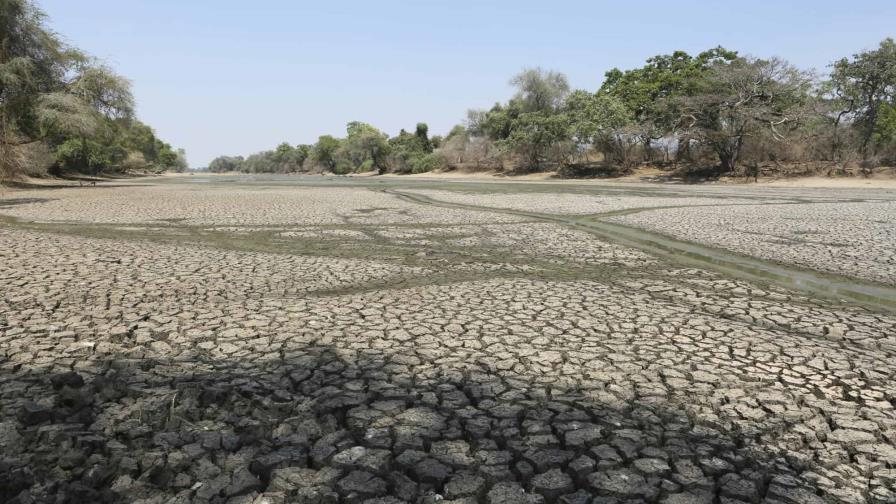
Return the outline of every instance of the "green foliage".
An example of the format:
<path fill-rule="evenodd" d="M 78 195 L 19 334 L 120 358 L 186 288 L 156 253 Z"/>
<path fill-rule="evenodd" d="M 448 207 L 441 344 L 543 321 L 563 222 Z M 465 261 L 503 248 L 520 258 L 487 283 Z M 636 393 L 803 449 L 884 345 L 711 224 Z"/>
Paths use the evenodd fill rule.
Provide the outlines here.
<path fill-rule="evenodd" d="M 336 172 L 337 162 L 336 154 L 341 146 L 341 141 L 330 135 L 323 135 L 319 137 L 318 141 L 313 147 L 312 152 L 312 156 L 315 161 L 331 172 Z M 342 169 L 346 168 L 343 164 Z"/>
<path fill-rule="evenodd" d="M 219 156 L 210 163 L 208 167 L 209 171 L 217 173 L 234 172 L 243 171 L 244 158 L 241 156 L 230 157 L 232 156 Z"/>
<path fill-rule="evenodd" d="M 461 136 L 466 137 L 468 134 L 467 128 L 462 125 L 455 125 L 445 137 L 445 143 L 457 137 Z"/>
<path fill-rule="evenodd" d="M 718 172 L 734 172 L 747 156 L 752 167 L 762 160 L 817 159 L 820 152 L 829 159 L 849 160 L 841 151 L 877 153 L 876 159 L 894 159 L 896 147 L 896 44 L 888 38 L 879 47 L 836 62 L 831 80 L 818 87 L 813 76 L 781 60 L 746 58 L 720 46 L 693 56 L 681 50 L 651 57 L 640 67 L 627 70 L 611 69 L 597 92 L 571 89 L 564 74 L 537 68 L 523 70 L 509 81 L 517 89 L 511 98 L 486 110 L 469 110 L 466 124 L 455 126 L 446 136 L 431 136 L 426 123 L 418 123 L 412 133 L 403 129 L 391 138 L 368 123 L 349 122 L 344 140 L 325 135 L 313 146 L 292 147 L 285 143 L 261 157 L 254 155 L 240 164 L 242 170 L 257 170 L 264 158 L 270 166 L 281 167 L 286 160 L 305 168 L 309 159 L 326 170 L 341 173 L 369 170 L 420 173 L 440 168 L 471 167 L 486 169 L 521 168 L 532 169 L 575 167 L 576 172 L 587 173 L 602 162 L 601 171 L 620 173 L 640 163 L 684 163 L 706 169 L 703 163 L 719 167 Z M 47 101 L 47 123 L 68 124 L 70 130 L 90 131 L 92 122 L 52 120 L 53 111 L 61 117 L 80 116 L 74 103 Z M 855 138 L 865 138 L 858 149 Z"/>
<path fill-rule="evenodd" d="M 665 99 L 693 94 L 698 79 L 714 64 L 733 61 L 738 53 L 719 47 L 693 57 L 684 51 L 676 51 L 669 55 L 659 55 L 649 58 L 643 67 L 624 71 L 614 68 L 606 73 L 600 92 L 618 98 L 632 113 L 637 121 L 647 120 L 657 113 L 656 104 Z"/>
<path fill-rule="evenodd" d="M 680 124 L 681 110 L 677 107 L 678 99 L 698 93 L 699 81 L 713 65 L 730 62 L 737 58 L 737 52 L 718 47 L 701 53 L 695 57 L 683 51 L 677 51 L 667 55 L 659 55 L 649 58 L 643 67 L 622 71 L 616 68 L 607 72 L 598 94 L 611 96 L 619 100 L 629 112 L 632 122 L 637 124 L 637 128 L 631 128 L 632 133 L 648 148 L 651 142 L 676 133 Z M 622 152 L 618 141 L 613 149 L 617 159 Z"/>
<path fill-rule="evenodd" d="M 275 155 L 283 159 L 290 157 L 294 150 L 292 146 L 289 143 L 283 142 L 279 144 L 275 150 Z"/>
<path fill-rule="evenodd" d="M 566 111 L 570 121 L 573 133 L 577 141 L 584 144 L 593 143 L 604 137 L 615 135 L 635 123 L 635 118 L 631 111 L 622 100 L 611 95 L 577 90 L 571 94 L 566 103 Z"/>
<path fill-rule="evenodd" d="M 586 91 L 577 90 L 568 97 L 565 106 L 570 122 L 571 133 L 577 145 L 592 145 L 604 153 L 604 158 L 624 167 L 631 165 L 631 154 L 636 123 L 634 115 L 621 99 L 615 96 L 598 92 L 593 94 Z"/>
<path fill-rule="evenodd" d="M 387 158 L 390 152 L 390 146 L 388 140 L 388 136 L 369 124 L 355 121 L 347 124 L 347 137 L 344 143 L 344 151 L 352 165 L 354 170 L 360 170 L 362 165 L 366 161 L 370 161 L 369 166 L 376 169 L 381 173 L 385 173 L 388 169 Z"/>
<path fill-rule="evenodd" d="M 307 160 L 311 157 L 312 153 L 313 146 L 306 144 L 297 145 L 294 151 L 294 158 L 300 168 L 304 168 Z"/>
<path fill-rule="evenodd" d="M 395 171 L 401 173 L 419 173 L 437 168 L 438 164 L 434 158 L 428 158 L 435 148 L 428 135 L 428 125 L 424 123 L 418 123 L 413 134 L 402 129 L 397 136 L 389 139 L 390 153 L 390 164 Z"/>
<path fill-rule="evenodd" d="M 425 152 L 430 153 L 433 151 L 433 145 L 429 138 L 428 131 L 428 124 L 420 122 L 422 123 L 417 123 L 415 130 L 415 137 L 420 149 Z"/>
<path fill-rule="evenodd" d="M 170 146 L 157 140 L 151 130 L 133 119 L 134 103 L 129 82 L 106 67 L 63 43 L 57 35 L 45 27 L 44 14 L 29 0 L 0 0 L 0 177 L 12 175 L 21 167 L 8 161 L 15 159 L 18 146 L 40 142 L 56 153 L 59 165 L 70 170 L 88 170 L 94 173 L 106 169 L 122 167 L 126 159 L 139 159 L 129 154 L 139 154 L 145 163 L 162 167 L 184 168 L 185 157 L 175 152 L 169 156 Z"/>
<path fill-rule="evenodd" d="M 892 150 L 896 149 L 896 104 L 886 103 L 881 106 L 878 114 L 875 126 L 874 139 L 874 143 L 882 149 Z"/>
<path fill-rule="evenodd" d="M 356 168 L 347 158 L 341 157 L 336 162 L 336 163 L 331 171 L 338 175 L 345 175 L 354 172 Z"/>
<path fill-rule="evenodd" d="M 134 101 L 130 88 L 130 81 L 116 74 L 106 66 L 100 65 L 98 66 L 81 66 L 80 71 L 68 86 L 68 92 L 78 97 L 97 112 L 111 118 L 129 118 L 133 116 L 134 110 Z"/>
<path fill-rule="evenodd" d="M 523 113 L 523 109 L 518 101 L 511 101 L 505 106 L 497 103 L 488 111 L 474 110 L 468 111 L 468 122 L 469 130 L 476 136 L 482 136 L 496 141 L 507 139 L 511 134 L 514 122 Z"/>
<path fill-rule="evenodd" d="M 510 149 L 523 157 L 527 169 L 541 169 L 545 162 L 552 163 L 562 163 L 568 156 L 571 151 L 569 141 L 571 137 L 570 121 L 568 116 L 564 114 L 553 114 L 545 112 L 527 112 L 520 115 L 514 122 L 511 133 L 505 142 Z"/>
<path fill-rule="evenodd" d="M 121 159 L 122 151 L 115 151 L 97 142 L 81 138 L 83 139 L 70 139 L 65 141 L 56 148 L 56 156 L 64 167 L 72 169 L 87 169 L 92 173 L 96 173 L 103 168 L 111 164 L 115 158 Z"/>
<path fill-rule="evenodd" d="M 834 99 L 842 110 L 857 126 L 861 135 L 861 151 L 863 158 L 867 159 L 874 151 L 876 147 L 874 141 L 876 131 L 879 127 L 878 120 L 882 110 L 886 107 L 896 103 L 896 42 L 891 38 L 887 38 L 874 50 L 861 52 L 849 58 L 844 58 L 834 63 L 830 86 Z"/>
<path fill-rule="evenodd" d="M 434 154 L 430 153 L 419 157 L 413 158 L 410 163 L 412 173 L 423 173 L 432 171 L 442 167 L 442 161 L 440 157 Z"/>
<path fill-rule="evenodd" d="M 209 169 L 213 171 L 240 171 L 248 173 L 295 173 L 303 170 L 305 162 L 311 151 L 311 146 L 302 146 L 294 147 L 286 142 L 282 142 L 273 150 L 259 152 L 251 155 L 245 159 L 223 156 L 216 159 L 215 169 L 210 164 Z"/>

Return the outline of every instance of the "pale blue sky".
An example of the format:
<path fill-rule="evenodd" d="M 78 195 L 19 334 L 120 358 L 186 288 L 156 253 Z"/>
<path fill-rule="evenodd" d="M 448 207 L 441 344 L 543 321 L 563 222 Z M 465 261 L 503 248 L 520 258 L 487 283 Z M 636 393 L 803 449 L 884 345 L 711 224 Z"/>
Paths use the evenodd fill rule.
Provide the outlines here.
<path fill-rule="evenodd" d="M 192 166 L 203 166 L 218 154 L 246 154 L 274 147 L 278 142 L 313 143 L 320 134 L 343 135 L 346 121 L 367 121 L 391 134 L 425 120 L 433 134 L 445 132 L 464 118 L 467 108 L 486 107 L 511 95 L 508 79 L 525 66 L 540 66 L 565 72 L 574 87 L 596 90 L 606 69 L 638 67 L 649 56 L 679 49 L 694 53 L 718 45 L 756 56 L 781 56 L 800 66 L 825 71 L 828 63 L 896 35 L 896 2 L 891 0 L 815 1 L 596 1 L 403 1 L 177 0 L 37 0 L 50 17 L 50 24 L 73 44 L 101 58 L 133 81 L 140 117 L 173 145 L 186 148 Z"/>

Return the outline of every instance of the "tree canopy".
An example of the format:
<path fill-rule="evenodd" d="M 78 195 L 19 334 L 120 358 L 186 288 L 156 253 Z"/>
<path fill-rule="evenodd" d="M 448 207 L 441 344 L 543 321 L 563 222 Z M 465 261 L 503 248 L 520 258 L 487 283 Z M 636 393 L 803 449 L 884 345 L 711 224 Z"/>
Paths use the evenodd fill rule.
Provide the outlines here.
<path fill-rule="evenodd" d="M 157 139 L 152 129 L 136 120 L 130 82 L 100 62 L 63 42 L 59 36 L 46 27 L 44 14 L 29 0 L 0 0 L 0 177 L 13 176 L 25 170 L 32 161 L 27 158 L 26 144 L 40 143 L 46 145 L 55 155 L 54 168 L 95 172 L 115 168 L 185 169 L 185 155 Z"/>
<path fill-rule="evenodd" d="M 760 163 L 809 162 L 845 167 L 855 158 L 867 169 L 886 163 L 896 163 L 896 44 L 888 38 L 877 47 L 834 62 L 830 78 L 821 80 L 813 73 L 801 70 L 783 60 L 748 57 L 720 46 L 693 55 L 680 50 L 654 56 L 637 68 L 609 70 L 598 89 L 572 89 L 565 75 L 552 69 L 526 68 L 509 80 L 516 90 L 509 99 L 486 109 L 468 110 L 466 123 L 457 126 L 444 136 L 432 136 L 426 123 L 418 123 L 413 131 L 402 129 L 392 138 L 369 123 L 350 121 L 344 139 L 325 135 L 302 153 L 286 144 L 262 154 L 267 163 L 235 162 L 226 157 L 213 166 L 246 171 L 327 171 L 337 173 L 364 171 L 411 173 L 460 167 L 522 171 L 575 168 L 592 173 L 622 173 L 641 163 L 721 174 L 752 174 Z M 276 160 L 290 155 L 298 156 L 288 170 Z"/>

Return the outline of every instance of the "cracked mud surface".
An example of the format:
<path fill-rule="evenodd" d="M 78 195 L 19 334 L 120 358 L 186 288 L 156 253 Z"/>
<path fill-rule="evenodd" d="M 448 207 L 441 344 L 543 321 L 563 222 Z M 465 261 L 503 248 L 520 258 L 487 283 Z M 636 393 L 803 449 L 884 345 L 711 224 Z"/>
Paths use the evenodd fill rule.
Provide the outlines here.
<path fill-rule="evenodd" d="M 735 280 L 705 269 L 684 267 L 564 225 L 500 213 L 421 205 L 353 183 L 340 187 L 261 187 L 212 183 L 206 188 L 156 183 L 114 188 L 18 192 L 0 200 L 0 234 L 0 502 L 437 503 L 759 503 L 896 502 L 896 316 L 776 287 Z M 526 194 L 532 211 L 591 215 L 612 202 L 570 203 L 602 194 L 560 194 L 561 209 L 544 192 Z M 878 233 L 873 219 L 852 218 L 838 233 L 892 251 L 892 235 Z M 796 226 L 811 226 L 829 203 L 784 205 Z M 527 201 L 504 186 L 491 189 L 494 208 L 515 208 Z M 678 188 L 675 195 L 627 196 L 626 208 L 651 207 L 650 197 L 690 204 Z M 769 194 L 767 203 L 829 194 Z M 470 194 L 439 189 L 434 199 L 467 198 Z M 695 191 L 695 206 L 720 196 Z M 690 207 L 687 212 L 745 207 Z M 629 216 L 667 215 L 671 208 Z M 122 203 L 103 205 L 110 193 Z"/>
<path fill-rule="evenodd" d="M 749 255 L 836 273 L 842 273 L 894 285 L 896 280 L 896 202 L 881 202 L 829 203 L 806 205 L 755 205 L 743 206 L 665 209 L 660 211 L 648 211 L 612 219 L 617 222 L 659 232 L 678 238 L 717 246 Z"/>

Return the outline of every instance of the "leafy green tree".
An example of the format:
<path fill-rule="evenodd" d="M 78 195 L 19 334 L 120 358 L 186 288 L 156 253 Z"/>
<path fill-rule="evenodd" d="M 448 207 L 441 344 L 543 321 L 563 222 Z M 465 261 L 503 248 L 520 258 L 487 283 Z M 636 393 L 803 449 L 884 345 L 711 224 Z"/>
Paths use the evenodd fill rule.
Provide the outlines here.
<path fill-rule="evenodd" d="M 488 138 L 492 140 L 503 140 L 509 137 L 512 130 L 513 123 L 519 116 L 522 112 L 518 102 L 511 102 L 506 106 L 496 103 L 489 111 L 481 110 L 469 110 L 467 116 L 467 123 L 469 131 L 475 136 L 480 136 Z"/>
<path fill-rule="evenodd" d="M 419 146 L 420 150 L 430 154 L 433 150 L 433 145 L 429 138 L 428 131 L 428 125 L 422 122 L 417 124 L 415 130 L 415 137 Z"/>
<path fill-rule="evenodd" d="M 896 42 L 890 37 L 881 42 L 877 49 L 858 53 L 849 58 L 844 58 L 834 63 L 831 78 L 831 88 L 835 98 L 842 108 L 839 117 L 847 116 L 855 122 L 860 134 L 860 151 L 863 159 L 868 159 L 874 149 L 873 141 L 878 125 L 878 120 L 882 109 L 889 105 L 896 103 Z"/>
<path fill-rule="evenodd" d="M 44 14 L 28 0 L 3 0 L 0 4 L 0 136 L 3 145 L 22 143 L 37 135 L 38 130 L 34 115 L 42 95 L 61 90 L 64 78 L 74 62 L 83 56 L 66 47 L 56 35 L 44 27 Z"/>
<path fill-rule="evenodd" d="M 455 125 L 449 132 L 445 137 L 446 142 L 451 140 L 456 137 L 463 136 L 465 137 L 469 135 L 466 127 L 462 125 Z"/>
<path fill-rule="evenodd" d="M 514 123 L 511 134 L 505 142 L 510 149 L 522 157 L 528 170 L 541 170 L 546 163 L 561 163 L 565 161 L 573 148 L 569 142 L 571 137 L 570 122 L 568 117 L 564 114 L 555 114 L 543 112 L 528 112 L 522 114 Z"/>
<path fill-rule="evenodd" d="M 473 136 L 485 138 L 504 146 L 522 158 L 528 169 L 541 169 L 544 163 L 556 163 L 569 156 L 569 118 L 561 113 L 563 103 L 571 88 L 564 74 L 539 68 L 525 69 L 511 79 L 510 83 L 518 89 L 515 95 L 506 105 L 496 104 L 489 110 L 469 110 L 467 120 L 468 130 Z M 488 143 L 476 142 L 488 151 Z M 464 156 L 452 153 L 451 158 L 459 159 Z M 456 142 L 452 142 L 452 151 L 456 151 Z M 465 148 L 471 144 L 463 141 Z"/>
<path fill-rule="evenodd" d="M 111 157 L 107 151 L 101 144 L 84 138 L 70 139 L 65 141 L 57 147 L 56 154 L 61 163 L 65 166 L 71 168 L 87 168 L 91 173 L 95 173 L 105 166 L 109 165 L 112 161 Z"/>
<path fill-rule="evenodd" d="M 701 53 L 694 57 L 683 51 L 676 51 L 668 55 L 659 55 L 649 58 L 643 67 L 624 71 L 614 68 L 605 74 L 605 78 L 599 92 L 611 95 L 621 100 L 639 122 L 649 119 L 655 112 L 654 105 L 661 100 L 679 96 L 693 94 L 699 79 L 713 64 L 729 62 L 737 58 L 737 52 L 718 47 Z"/>
<path fill-rule="evenodd" d="M 659 55 L 649 58 L 643 67 L 622 71 L 616 68 L 607 72 L 599 92 L 617 98 L 631 112 L 634 123 L 638 125 L 640 139 L 644 146 L 645 156 L 649 156 L 650 146 L 653 141 L 674 133 L 680 117 L 680 111 L 675 108 L 676 98 L 693 95 L 697 90 L 700 79 L 714 64 L 721 64 L 732 61 L 737 58 L 737 52 L 718 47 L 701 53 L 695 57 L 683 51 L 677 51 L 667 55 Z"/>
<path fill-rule="evenodd" d="M 318 142 L 313 146 L 312 155 L 314 160 L 331 172 L 335 172 L 337 164 L 337 160 L 336 155 L 342 144 L 340 140 L 330 135 L 323 135 L 318 138 Z"/>
<path fill-rule="evenodd" d="M 347 124 L 347 136 L 344 146 L 356 169 L 361 167 L 364 162 L 369 160 L 371 167 L 377 169 L 381 175 L 388 170 L 387 160 L 390 150 L 388 136 L 369 124 L 355 121 Z"/>
<path fill-rule="evenodd" d="M 131 151 L 139 152 L 145 159 L 155 161 L 159 154 L 154 148 L 156 139 L 145 130 L 145 126 L 133 120 L 134 102 L 128 81 L 79 51 L 64 44 L 57 35 L 45 27 L 45 15 L 29 0 L 0 0 L 0 177 L 11 175 L 21 163 L 19 146 L 39 141 L 55 151 L 59 164 L 69 169 L 85 169 L 95 172 L 122 163 Z M 138 129 L 132 135 L 131 128 Z"/>
<path fill-rule="evenodd" d="M 313 146 L 306 144 L 297 145 L 294 151 L 295 155 L 295 159 L 300 169 L 304 169 L 306 161 L 311 157 L 312 151 Z"/>
<path fill-rule="evenodd" d="M 632 165 L 631 153 L 637 138 L 637 134 L 634 129 L 635 122 L 634 115 L 622 100 L 612 95 L 601 93 L 591 93 L 581 90 L 575 90 L 567 99 L 565 105 L 567 115 L 570 119 L 570 126 L 572 135 L 578 145 L 592 145 L 603 153 L 606 161 L 625 167 Z"/>
<path fill-rule="evenodd" d="M 389 139 L 390 153 L 390 164 L 394 171 L 400 173 L 420 173 L 434 169 L 441 166 L 441 158 L 437 156 L 432 156 L 434 145 L 428 134 L 428 125 L 424 123 L 418 123 L 413 134 L 401 129 L 398 135 Z"/>
<path fill-rule="evenodd" d="M 271 166 L 267 171 L 282 173 L 293 173 L 301 170 L 303 160 L 301 160 L 296 148 L 286 142 L 281 142 L 270 156 Z"/>
<path fill-rule="evenodd" d="M 67 87 L 67 91 L 83 100 L 94 110 L 110 118 L 132 118 L 134 111 L 134 99 L 131 93 L 129 80 L 116 74 L 109 68 L 103 65 L 93 66 L 83 64 L 78 66 L 79 73 Z"/>
<path fill-rule="evenodd" d="M 242 167 L 244 160 L 242 156 L 237 156 L 233 157 L 227 156 L 219 156 L 210 163 L 208 167 L 209 171 L 218 173 L 242 171 Z"/>
<path fill-rule="evenodd" d="M 158 164 L 165 169 L 175 169 L 178 165 L 178 153 L 167 144 L 163 144 L 159 151 L 158 160 Z"/>
<path fill-rule="evenodd" d="M 873 141 L 881 149 L 888 151 L 892 156 L 896 154 L 896 104 L 890 104 L 888 103 L 881 106 L 877 116 Z"/>
<path fill-rule="evenodd" d="M 276 155 L 285 160 L 290 158 L 294 150 L 294 148 L 290 144 L 286 142 L 282 142 L 276 147 L 275 151 Z"/>

